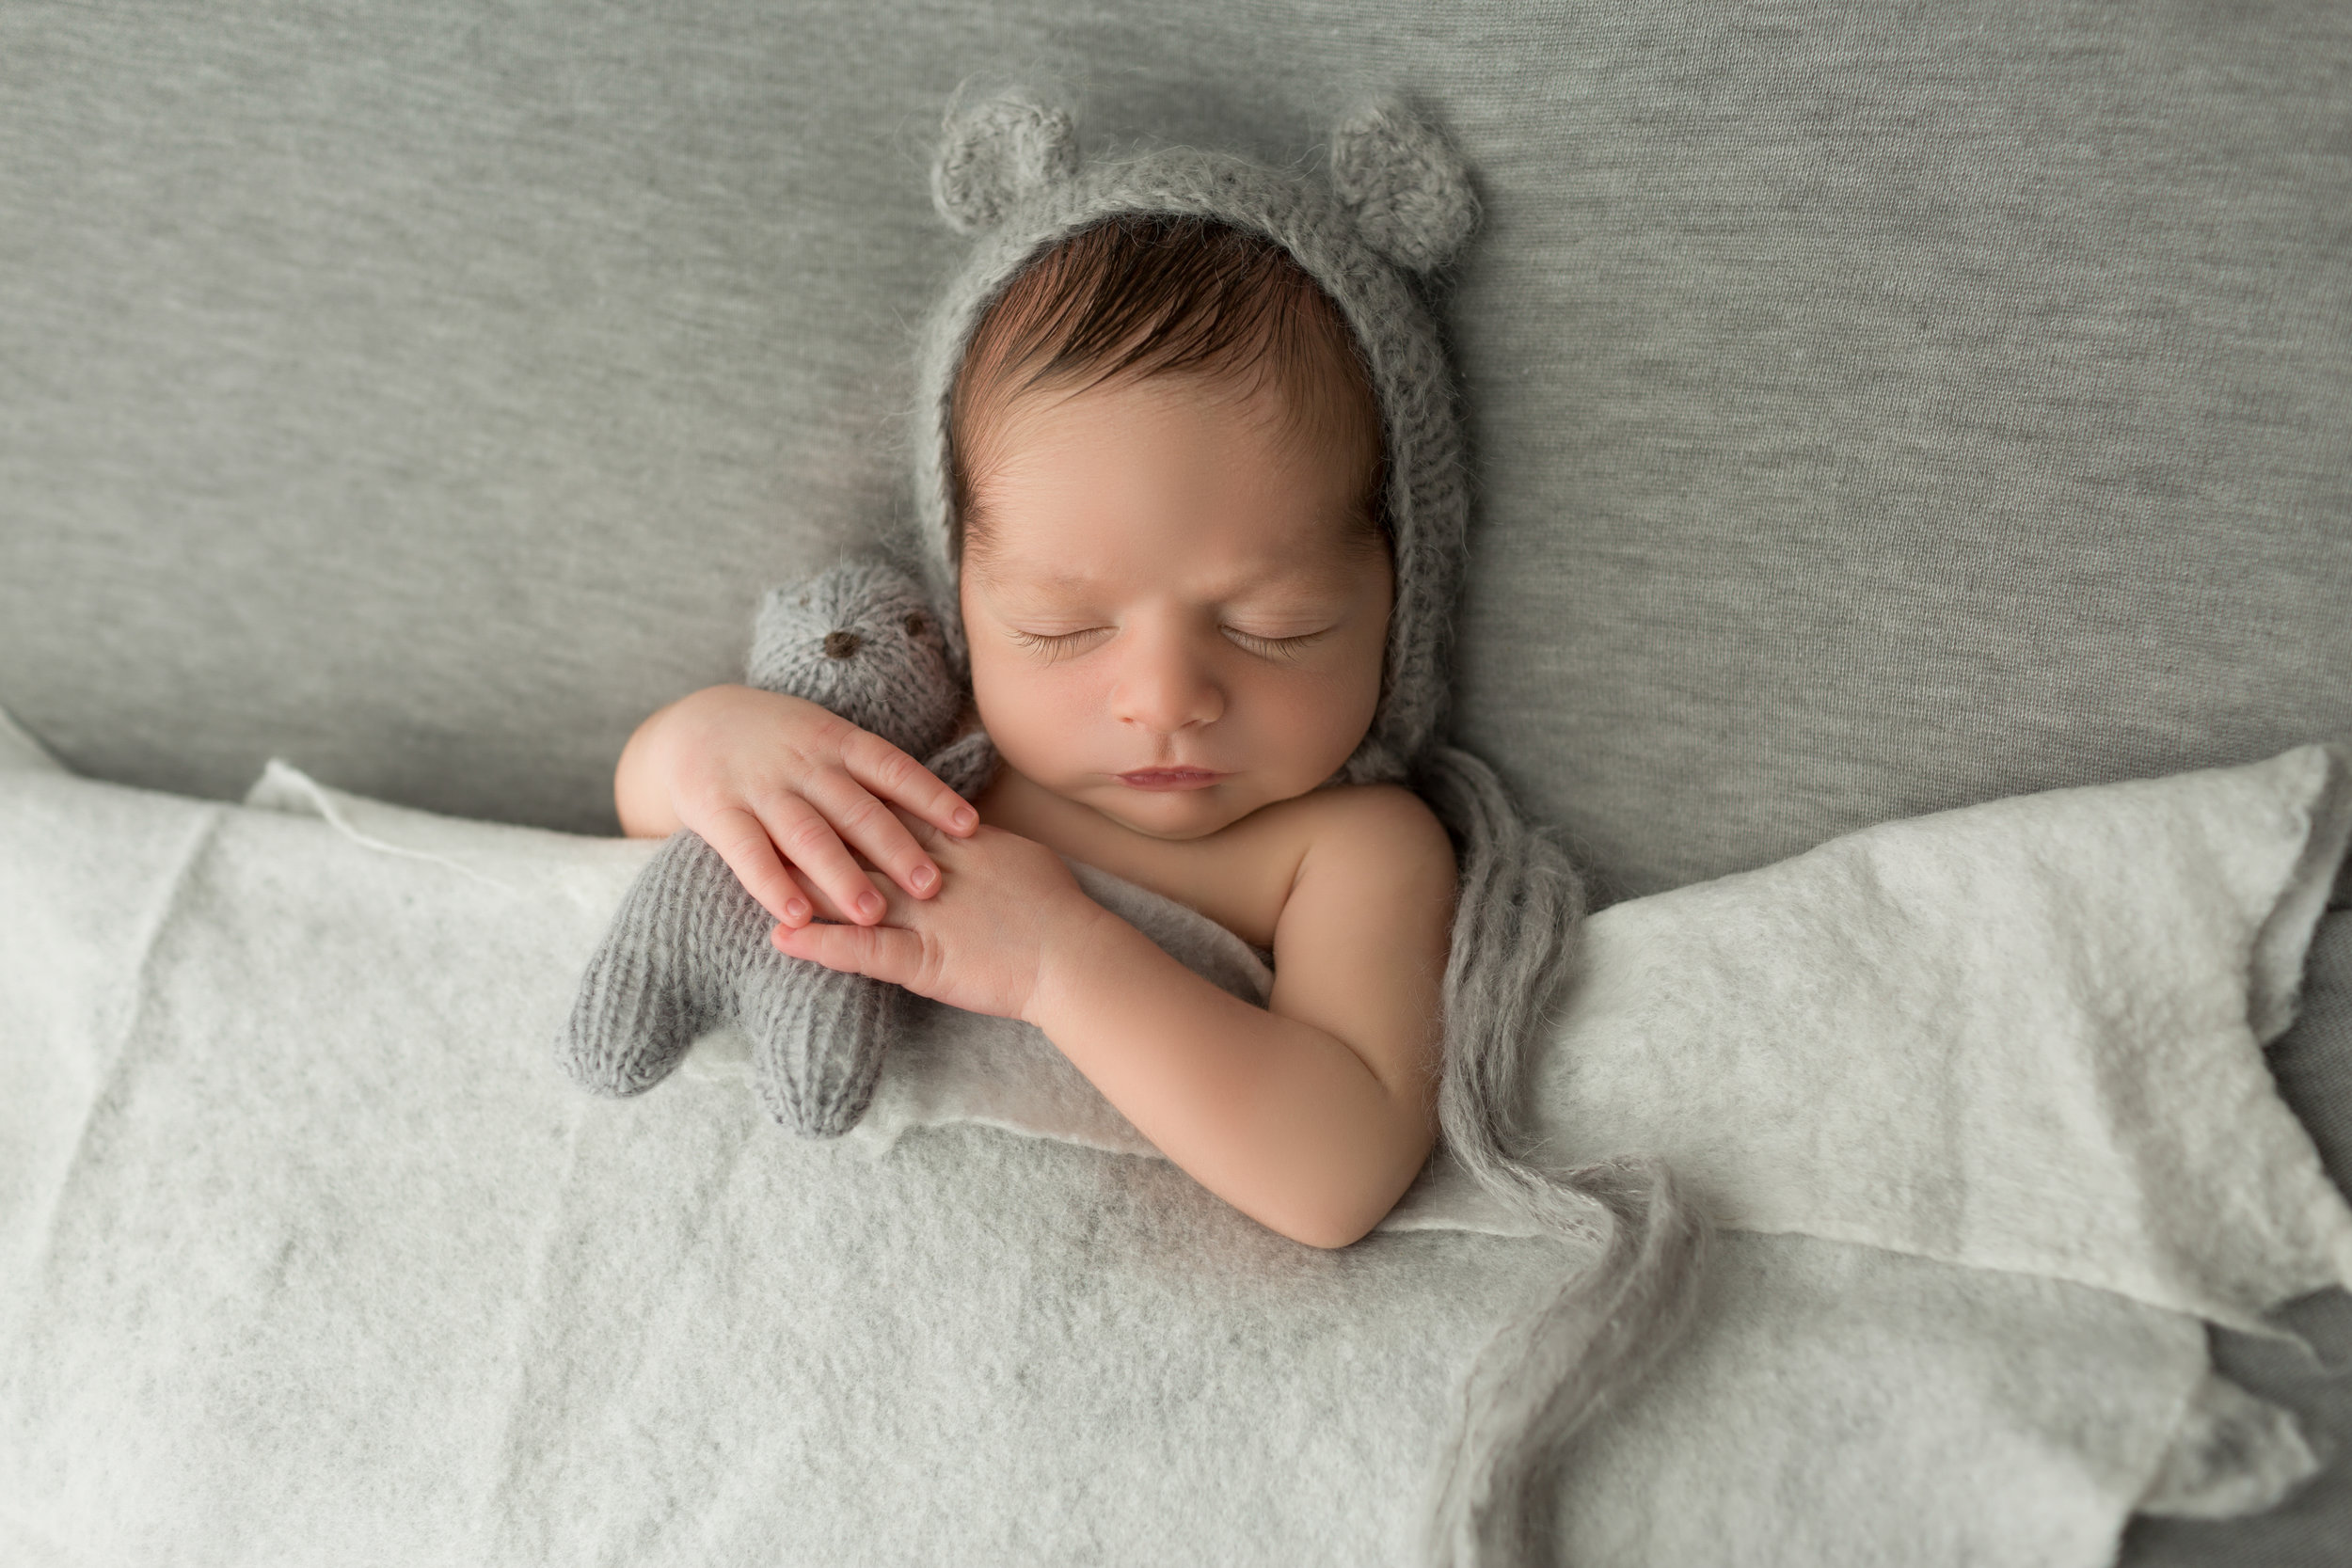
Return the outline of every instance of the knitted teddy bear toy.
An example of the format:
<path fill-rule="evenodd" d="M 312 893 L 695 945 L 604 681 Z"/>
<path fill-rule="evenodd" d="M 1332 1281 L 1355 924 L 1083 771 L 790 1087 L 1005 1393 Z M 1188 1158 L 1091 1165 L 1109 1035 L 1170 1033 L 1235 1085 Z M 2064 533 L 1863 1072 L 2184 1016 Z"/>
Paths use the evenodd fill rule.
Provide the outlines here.
<path fill-rule="evenodd" d="M 900 991 L 898 987 L 786 956 L 769 941 L 774 919 L 747 892 L 715 849 L 688 829 L 669 839 L 635 879 L 584 973 L 556 1053 L 564 1071 L 581 1087 L 612 1097 L 640 1094 L 666 1077 L 697 1037 L 732 1019 L 749 1034 L 758 1096 L 775 1119 L 807 1136 L 837 1136 L 855 1125 L 870 1101 Z M 750 685 L 815 702 L 915 756 L 967 800 L 978 795 L 993 771 L 994 754 L 982 733 L 947 746 L 962 703 L 939 621 L 915 580 L 887 564 L 870 562 L 837 566 L 800 588 L 771 591 L 757 614 L 747 673 Z"/>

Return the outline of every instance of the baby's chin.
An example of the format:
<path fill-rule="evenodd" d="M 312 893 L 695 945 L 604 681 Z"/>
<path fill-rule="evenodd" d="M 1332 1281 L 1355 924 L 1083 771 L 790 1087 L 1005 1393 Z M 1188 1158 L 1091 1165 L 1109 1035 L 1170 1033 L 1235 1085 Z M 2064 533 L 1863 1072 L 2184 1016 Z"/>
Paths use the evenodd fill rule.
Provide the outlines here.
<path fill-rule="evenodd" d="M 1223 782 L 1200 789 L 1181 791 L 1143 791 L 1114 781 L 1082 789 L 1070 796 L 1114 822 L 1145 836 L 1177 843 L 1207 837 L 1232 825 L 1271 801 Z"/>

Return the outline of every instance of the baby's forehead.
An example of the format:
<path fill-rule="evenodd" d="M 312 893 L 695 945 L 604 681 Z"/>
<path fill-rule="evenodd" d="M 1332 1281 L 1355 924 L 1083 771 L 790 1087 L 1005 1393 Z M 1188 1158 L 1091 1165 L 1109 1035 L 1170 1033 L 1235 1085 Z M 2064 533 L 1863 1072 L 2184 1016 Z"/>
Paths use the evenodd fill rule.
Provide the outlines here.
<path fill-rule="evenodd" d="M 1261 551 L 1235 551 L 1193 557 L 1180 574 L 1154 570 L 1152 563 L 1126 562 L 1108 551 L 1101 561 L 1082 561 L 1025 548 L 1017 543 L 975 553 L 965 563 L 964 576 L 996 592 L 1026 595 L 1084 597 L 1130 589 L 1139 583 L 1182 576 L 1187 588 L 1202 596 L 1218 600 L 1311 598 L 1346 590 L 1359 569 L 1359 559 L 1334 542 L 1299 540 L 1295 548 L 1270 547 Z"/>

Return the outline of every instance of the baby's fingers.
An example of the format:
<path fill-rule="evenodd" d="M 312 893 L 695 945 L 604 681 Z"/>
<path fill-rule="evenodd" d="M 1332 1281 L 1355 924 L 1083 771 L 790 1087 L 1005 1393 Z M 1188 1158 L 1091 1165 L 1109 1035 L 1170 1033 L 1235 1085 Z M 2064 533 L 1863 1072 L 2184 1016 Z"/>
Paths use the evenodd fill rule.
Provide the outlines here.
<path fill-rule="evenodd" d="M 769 913 L 788 927 L 807 922 L 813 911 L 777 853 L 765 826 L 751 813 L 740 808 L 723 811 L 700 830 L 701 836 L 723 860 L 746 890 Z"/>
<path fill-rule="evenodd" d="M 924 968 L 924 942 L 916 933 L 898 927 L 865 927 L 820 923 L 800 927 L 778 927 L 771 938 L 776 947 L 787 954 L 837 971 L 860 974 L 888 983 L 917 990 Z"/>
<path fill-rule="evenodd" d="M 844 840 L 910 895 L 917 899 L 930 897 L 942 885 L 938 866 L 910 833 L 910 825 L 929 834 L 932 831 L 921 818 L 900 814 L 867 791 L 847 771 L 828 771 L 806 785 L 809 800 L 836 828 Z"/>
<path fill-rule="evenodd" d="M 830 913 L 863 925 L 882 919 L 887 905 L 876 884 L 858 864 L 827 814 L 797 794 L 783 793 L 762 802 L 760 819 L 767 833 L 794 868 L 831 902 Z"/>
<path fill-rule="evenodd" d="M 977 814 L 969 804 L 908 753 L 870 732 L 859 730 L 843 748 L 843 763 L 852 777 L 877 797 L 959 836 L 967 836 L 977 825 Z"/>

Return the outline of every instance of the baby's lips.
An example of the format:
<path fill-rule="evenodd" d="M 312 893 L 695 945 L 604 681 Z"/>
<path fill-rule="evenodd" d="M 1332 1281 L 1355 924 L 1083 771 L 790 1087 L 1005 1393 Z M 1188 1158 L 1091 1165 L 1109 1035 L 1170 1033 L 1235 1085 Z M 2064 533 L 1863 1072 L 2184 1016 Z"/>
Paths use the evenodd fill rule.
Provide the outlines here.
<path fill-rule="evenodd" d="M 1195 767 L 1136 768 L 1116 775 L 1120 782 L 1132 787 L 1153 789 L 1204 787 L 1231 776 L 1221 771 Z"/>

